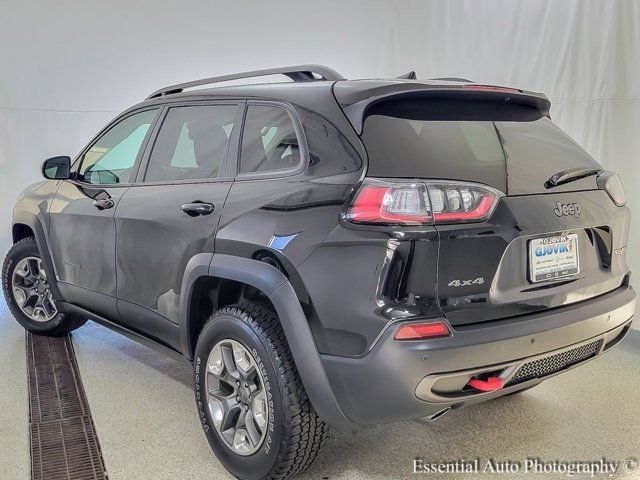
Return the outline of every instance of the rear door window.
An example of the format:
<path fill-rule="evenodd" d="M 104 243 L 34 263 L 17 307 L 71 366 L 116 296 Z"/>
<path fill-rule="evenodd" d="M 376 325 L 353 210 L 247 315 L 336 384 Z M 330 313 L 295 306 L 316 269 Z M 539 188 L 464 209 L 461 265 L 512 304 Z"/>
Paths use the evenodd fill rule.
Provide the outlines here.
<path fill-rule="evenodd" d="M 151 153 L 144 182 L 180 181 L 202 179 L 214 179 L 218 177 L 221 166 L 225 164 L 229 151 L 231 134 L 238 109 L 237 105 L 205 105 L 197 106 L 173 107 L 169 109 L 160 129 Z"/>

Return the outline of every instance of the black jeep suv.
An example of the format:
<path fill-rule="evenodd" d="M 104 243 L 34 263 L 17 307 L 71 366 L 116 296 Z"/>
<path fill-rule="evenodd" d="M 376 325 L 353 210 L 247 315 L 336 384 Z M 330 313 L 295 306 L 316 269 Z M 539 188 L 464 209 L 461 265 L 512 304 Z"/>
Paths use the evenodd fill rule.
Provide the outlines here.
<path fill-rule="evenodd" d="M 327 424 L 363 425 L 426 417 L 434 419 L 453 408 L 529 389 L 545 379 L 598 356 L 620 341 L 630 328 L 636 300 L 625 259 L 630 216 L 620 178 L 606 170 L 549 120 L 549 101 L 542 95 L 517 89 L 476 84 L 463 79 L 416 80 L 412 73 L 395 80 L 346 80 L 330 68 L 308 65 L 212 78 L 166 87 L 117 117 L 74 159 L 54 156 L 43 164 L 44 182 L 28 187 L 16 203 L 13 219 L 13 246 L 3 266 L 3 292 L 16 319 L 29 331 L 47 335 L 65 334 L 90 319 L 160 350 L 193 362 L 198 414 L 211 447 L 228 470 L 238 478 L 288 478 L 311 465 L 327 433 Z M 288 75 L 293 82 L 197 89 L 207 84 L 274 74 Z"/>

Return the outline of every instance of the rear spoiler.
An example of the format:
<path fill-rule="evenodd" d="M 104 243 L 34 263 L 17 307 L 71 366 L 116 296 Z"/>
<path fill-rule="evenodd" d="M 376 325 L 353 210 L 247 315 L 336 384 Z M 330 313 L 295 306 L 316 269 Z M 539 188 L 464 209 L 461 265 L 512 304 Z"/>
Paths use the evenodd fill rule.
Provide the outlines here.
<path fill-rule="evenodd" d="M 505 87 L 473 84 L 453 85 L 436 85 L 408 83 L 394 84 L 387 84 L 368 89 L 364 89 L 353 92 L 345 91 L 340 88 L 338 82 L 334 88 L 336 97 L 342 108 L 358 135 L 362 134 L 363 124 L 369 110 L 378 104 L 402 100 L 423 100 L 429 98 L 444 100 L 460 100 L 501 102 L 535 109 L 543 116 L 549 117 L 549 112 L 551 104 L 548 98 L 543 94 Z"/>

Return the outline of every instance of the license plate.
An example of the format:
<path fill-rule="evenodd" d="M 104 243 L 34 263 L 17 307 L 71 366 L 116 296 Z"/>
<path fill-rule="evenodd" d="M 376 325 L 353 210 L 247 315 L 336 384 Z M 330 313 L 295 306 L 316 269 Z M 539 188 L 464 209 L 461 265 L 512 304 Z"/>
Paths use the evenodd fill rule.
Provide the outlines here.
<path fill-rule="evenodd" d="M 578 238 L 578 234 L 569 234 L 535 239 L 532 239 L 529 244 L 529 274 L 531 282 L 538 282 L 573 276 L 579 273 Z"/>

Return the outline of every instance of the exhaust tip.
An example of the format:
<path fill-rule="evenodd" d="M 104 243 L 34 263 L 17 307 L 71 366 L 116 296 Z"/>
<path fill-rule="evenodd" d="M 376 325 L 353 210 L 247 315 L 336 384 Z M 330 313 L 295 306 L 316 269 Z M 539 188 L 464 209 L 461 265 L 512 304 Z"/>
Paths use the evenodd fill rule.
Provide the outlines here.
<path fill-rule="evenodd" d="M 451 407 L 449 406 L 439 411 L 432 415 L 433 416 L 428 417 L 429 421 L 434 421 L 441 417 L 447 413 L 451 410 Z"/>

